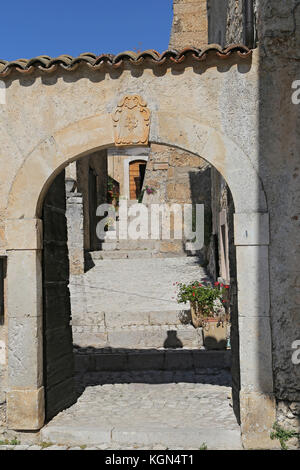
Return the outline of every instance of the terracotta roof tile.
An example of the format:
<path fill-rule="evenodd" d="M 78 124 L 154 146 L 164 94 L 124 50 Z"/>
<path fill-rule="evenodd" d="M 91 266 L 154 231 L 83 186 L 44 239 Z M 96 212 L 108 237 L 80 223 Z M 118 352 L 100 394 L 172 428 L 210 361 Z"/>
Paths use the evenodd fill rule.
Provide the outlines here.
<path fill-rule="evenodd" d="M 220 45 L 214 44 L 210 44 L 200 49 L 193 47 L 186 47 L 180 51 L 174 50 L 168 50 L 160 54 L 154 50 L 149 50 L 139 53 L 131 51 L 126 51 L 116 55 L 107 54 L 97 55 L 90 53 L 84 53 L 75 58 L 69 55 L 60 55 L 59 57 L 53 58 L 45 55 L 36 57 L 31 59 L 19 59 L 11 62 L 0 59 L 0 78 L 7 76 L 14 70 L 23 74 L 31 74 L 36 68 L 45 72 L 51 72 L 55 70 L 59 67 L 71 71 L 75 70 L 79 64 L 83 63 L 97 71 L 107 65 L 113 68 L 119 68 L 125 61 L 137 66 L 149 62 L 158 66 L 168 62 L 171 64 L 182 64 L 189 56 L 195 61 L 203 61 L 207 58 L 208 54 L 213 54 L 222 59 L 226 59 L 235 53 L 242 58 L 247 58 L 253 53 L 247 47 L 241 44 L 233 44 L 224 49 Z"/>

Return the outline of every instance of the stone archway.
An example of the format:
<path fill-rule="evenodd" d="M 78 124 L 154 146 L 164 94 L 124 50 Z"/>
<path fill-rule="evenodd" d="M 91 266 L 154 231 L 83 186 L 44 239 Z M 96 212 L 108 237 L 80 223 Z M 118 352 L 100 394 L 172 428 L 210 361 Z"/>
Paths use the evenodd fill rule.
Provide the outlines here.
<path fill-rule="evenodd" d="M 42 346 L 42 277 L 41 266 L 42 232 L 41 210 L 44 197 L 56 175 L 69 163 L 89 153 L 102 148 L 111 148 L 114 144 L 113 127 L 110 113 L 92 116 L 61 129 L 42 141 L 27 157 L 17 174 L 10 190 L 6 230 L 8 257 L 8 309 L 17 313 L 15 318 L 9 319 L 8 349 L 9 353 L 8 372 L 9 376 L 8 407 L 8 421 L 10 428 L 21 430 L 37 430 L 44 425 L 44 404 Z M 269 316 L 269 274 L 268 251 L 269 237 L 267 205 L 261 182 L 247 155 L 230 139 L 222 133 L 187 116 L 182 116 L 179 125 L 177 116 L 169 113 L 157 112 L 151 119 L 157 124 L 151 128 L 149 142 L 174 146 L 202 157 L 217 169 L 228 183 L 235 203 L 235 243 L 237 251 L 237 268 L 240 346 L 241 389 L 240 393 L 242 430 L 245 446 L 252 447 L 258 443 L 261 448 L 268 442 L 268 432 L 275 418 L 271 350 L 271 336 Z M 16 292 L 16 286 L 22 285 L 22 292 Z M 24 312 L 24 298 L 27 304 Z"/>

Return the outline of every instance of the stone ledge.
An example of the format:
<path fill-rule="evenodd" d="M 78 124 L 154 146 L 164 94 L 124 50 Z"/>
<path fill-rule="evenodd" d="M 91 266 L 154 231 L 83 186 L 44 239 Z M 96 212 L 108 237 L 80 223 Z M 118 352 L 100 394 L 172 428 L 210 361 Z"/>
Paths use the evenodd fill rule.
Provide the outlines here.
<path fill-rule="evenodd" d="M 231 361 L 231 351 L 203 351 L 195 349 L 182 349 L 180 350 L 129 350 L 105 352 L 101 353 L 96 351 L 81 353 L 75 351 L 75 371 L 78 373 L 89 372 L 112 371 L 136 371 L 143 370 L 152 371 L 159 370 L 163 371 L 180 370 L 221 370 L 230 369 Z"/>

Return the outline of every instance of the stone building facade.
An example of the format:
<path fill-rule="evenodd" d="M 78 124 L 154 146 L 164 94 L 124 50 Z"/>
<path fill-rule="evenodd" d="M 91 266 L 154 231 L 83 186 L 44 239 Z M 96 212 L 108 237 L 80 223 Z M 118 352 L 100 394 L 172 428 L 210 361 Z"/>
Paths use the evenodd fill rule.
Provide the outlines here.
<path fill-rule="evenodd" d="M 179 48 L 184 46 L 183 42 L 190 44 L 203 43 L 207 32 L 207 43 L 218 43 L 224 47 L 233 43 L 243 43 L 250 47 L 258 47 L 260 63 L 259 72 L 258 92 L 260 103 L 258 110 L 258 142 L 260 158 L 258 164 L 258 170 L 266 182 L 264 187 L 269 201 L 277 200 L 272 212 L 270 253 L 271 259 L 271 285 L 276 285 L 276 277 L 281 279 L 280 287 L 271 290 L 271 311 L 273 339 L 275 392 L 277 403 L 277 418 L 280 423 L 295 431 L 299 429 L 300 418 L 299 369 L 290 359 L 292 345 L 300 333 L 297 278 L 299 257 L 297 240 L 299 201 L 297 193 L 299 158 L 299 107 L 293 105 L 291 99 L 293 81 L 299 79 L 299 53 L 300 2 L 296 0 L 285 2 L 257 0 L 225 0 L 221 2 L 213 0 L 184 1 L 174 2 L 174 21 L 170 45 Z M 209 250 L 209 270 L 214 277 L 220 276 L 231 282 L 232 294 L 231 305 L 234 312 L 237 308 L 237 287 L 235 283 L 236 264 L 233 232 L 227 229 L 233 228 L 234 204 L 229 188 L 223 178 L 212 167 L 212 210 L 213 216 L 211 244 Z M 294 240 L 293 260 L 290 256 L 285 256 L 282 244 L 284 230 L 288 233 L 289 243 Z M 224 115 L 231 112 L 236 103 L 231 102 L 223 107 Z M 207 31 L 202 18 L 207 14 Z M 222 224 L 225 228 L 224 234 L 225 245 L 222 239 Z M 189 10 L 195 12 L 186 20 Z M 296 445 L 297 437 L 290 444 Z M 273 170 L 271 161 L 276 162 Z M 284 115 L 284 119 L 279 119 L 279 115 Z M 236 131 L 239 127 L 236 121 L 235 126 Z M 242 139 L 236 132 L 237 138 Z"/>
<path fill-rule="evenodd" d="M 241 42 L 245 43 L 247 36 L 247 22 L 245 16 L 245 7 L 251 10 L 252 37 L 253 45 L 258 45 L 260 62 L 259 77 L 258 141 L 260 154 L 259 171 L 265 183 L 265 189 L 268 201 L 275 203 L 271 212 L 271 242 L 270 246 L 271 268 L 271 286 L 277 285 L 276 278 L 282 280 L 276 288 L 271 288 L 271 312 L 273 339 L 274 380 L 277 403 L 277 418 L 280 423 L 295 431 L 299 431 L 300 413 L 299 368 L 290 359 L 292 345 L 299 336 L 300 331 L 297 275 L 299 263 L 298 237 L 299 225 L 298 169 L 299 165 L 299 106 L 293 105 L 291 98 L 293 81 L 299 79 L 299 52 L 300 2 L 295 0 L 284 2 L 257 0 L 251 2 L 230 0 L 223 3 L 223 12 L 221 12 L 219 2 L 209 0 L 209 42 L 219 42 L 223 45 Z M 287 234 L 286 241 L 294 246 L 289 255 L 283 248 L 284 232 Z M 293 444 L 298 443 L 295 437 Z"/>
<path fill-rule="evenodd" d="M 208 43 L 207 39 L 208 27 L 207 4 L 207 0 L 173 0 L 173 12 L 174 12 L 172 29 L 169 46 L 171 48 L 180 49 L 187 46 L 197 46 L 204 45 Z"/>

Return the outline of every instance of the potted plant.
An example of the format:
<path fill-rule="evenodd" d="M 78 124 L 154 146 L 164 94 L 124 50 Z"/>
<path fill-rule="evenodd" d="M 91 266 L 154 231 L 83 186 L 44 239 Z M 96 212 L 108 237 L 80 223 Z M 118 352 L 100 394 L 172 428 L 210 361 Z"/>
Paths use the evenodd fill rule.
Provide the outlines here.
<path fill-rule="evenodd" d="M 191 311 L 191 317 L 192 323 L 195 328 L 202 328 L 204 340 L 204 345 L 209 349 L 226 349 L 227 345 L 227 316 L 225 306 L 228 301 L 226 297 L 229 286 L 216 282 L 214 286 L 207 282 L 194 281 L 188 284 L 182 283 L 178 284 L 179 290 L 177 297 L 178 303 L 190 303 Z"/>

